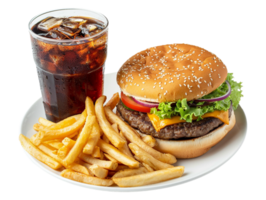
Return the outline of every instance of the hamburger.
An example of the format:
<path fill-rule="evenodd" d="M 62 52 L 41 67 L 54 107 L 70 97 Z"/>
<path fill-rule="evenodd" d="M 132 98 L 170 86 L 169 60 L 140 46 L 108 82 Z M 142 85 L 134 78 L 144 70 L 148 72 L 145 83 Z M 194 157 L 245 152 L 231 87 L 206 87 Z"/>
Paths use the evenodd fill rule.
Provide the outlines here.
<path fill-rule="evenodd" d="M 125 62 L 119 70 L 117 74 L 117 82 L 121 89 L 121 99 L 117 106 L 117 114 L 133 128 L 142 135 L 152 135 L 157 141 L 156 149 L 162 152 L 174 154 L 177 158 L 192 158 L 197 157 L 205 153 L 213 146 L 220 142 L 235 125 L 235 118 L 234 111 L 237 107 L 242 96 L 241 84 L 233 80 L 233 74 L 228 72 L 224 63 L 214 54 L 202 48 L 196 46 L 185 44 L 172 44 L 159 46 L 149 48 L 134 55 Z"/>

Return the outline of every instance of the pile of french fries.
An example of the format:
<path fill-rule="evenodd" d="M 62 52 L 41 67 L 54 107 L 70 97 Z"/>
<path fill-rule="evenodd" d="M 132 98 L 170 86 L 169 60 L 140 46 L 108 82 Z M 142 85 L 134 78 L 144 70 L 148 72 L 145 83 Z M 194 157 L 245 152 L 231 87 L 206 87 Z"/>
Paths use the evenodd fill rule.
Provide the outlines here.
<path fill-rule="evenodd" d="M 113 112 L 114 108 L 119 101 L 119 94 L 117 93 L 104 105 L 106 99 L 105 95 L 98 98 L 94 105 L 91 99 L 87 97 L 85 103 L 85 109 L 81 114 L 69 117 L 57 123 L 54 123 L 43 118 L 39 118 L 39 122 L 32 127 L 38 132 L 29 139 L 20 133 L 19 137 L 21 144 L 26 151 L 34 157 L 47 165 L 53 169 L 62 171 L 60 176 L 73 180 L 88 184 L 103 186 L 108 186 L 117 185 L 120 187 L 132 187 L 152 184 L 168 180 L 182 176 L 184 170 L 183 166 L 174 167 L 172 164 L 176 163 L 176 159 L 173 155 L 161 153 L 153 148 L 156 144 L 156 140 L 151 136 L 142 137 L 132 128 Z"/>

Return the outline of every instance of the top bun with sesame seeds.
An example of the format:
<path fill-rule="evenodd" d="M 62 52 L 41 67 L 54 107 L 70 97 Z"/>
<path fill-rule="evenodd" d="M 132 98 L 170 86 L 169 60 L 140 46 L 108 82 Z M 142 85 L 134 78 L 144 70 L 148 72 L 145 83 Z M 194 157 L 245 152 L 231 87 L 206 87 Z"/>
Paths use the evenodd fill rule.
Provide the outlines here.
<path fill-rule="evenodd" d="M 134 55 L 125 62 L 117 73 L 117 82 L 124 94 L 129 95 L 141 100 L 155 102 L 174 102 L 180 99 L 186 98 L 188 101 L 200 98 L 210 93 L 216 89 L 226 80 L 227 74 L 227 69 L 223 62 L 215 55 L 204 49 L 196 46 L 185 44 L 170 44 L 149 48 Z"/>

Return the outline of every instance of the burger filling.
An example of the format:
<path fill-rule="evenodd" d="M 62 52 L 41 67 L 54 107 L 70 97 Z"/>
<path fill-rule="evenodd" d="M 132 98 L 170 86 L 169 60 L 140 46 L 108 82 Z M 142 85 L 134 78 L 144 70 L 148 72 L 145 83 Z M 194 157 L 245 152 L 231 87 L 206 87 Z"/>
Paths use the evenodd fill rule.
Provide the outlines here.
<path fill-rule="evenodd" d="M 173 139 L 190 138 L 199 137 L 207 134 L 216 128 L 224 124 L 220 119 L 212 117 L 206 118 L 202 120 L 198 121 L 196 120 L 191 123 L 189 122 L 182 122 L 167 126 L 163 128 L 158 131 L 156 131 L 150 119 L 147 114 L 142 112 L 129 110 L 124 107 L 124 106 L 121 100 L 117 106 L 117 114 L 123 119 L 132 127 L 138 130 L 142 133 L 154 136 L 154 137 L 162 139 L 168 139 L 166 140 Z M 229 110 L 229 119 L 231 115 L 232 105 Z"/>
<path fill-rule="evenodd" d="M 117 113 L 127 122 L 133 127 L 139 130 L 143 133 L 148 134 L 161 139 L 169 139 L 192 138 L 202 136 L 209 133 L 216 128 L 224 124 L 229 124 L 229 120 L 233 109 L 236 109 L 242 96 L 241 83 L 233 82 L 233 75 L 228 72 L 227 80 L 218 88 L 209 94 L 199 99 L 192 101 L 188 101 L 185 99 L 179 100 L 176 102 L 163 102 L 151 108 L 151 103 L 146 103 L 150 107 L 145 107 L 145 103 L 136 101 L 133 97 L 129 97 L 121 93 L 121 100 L 117 106 Z"/>

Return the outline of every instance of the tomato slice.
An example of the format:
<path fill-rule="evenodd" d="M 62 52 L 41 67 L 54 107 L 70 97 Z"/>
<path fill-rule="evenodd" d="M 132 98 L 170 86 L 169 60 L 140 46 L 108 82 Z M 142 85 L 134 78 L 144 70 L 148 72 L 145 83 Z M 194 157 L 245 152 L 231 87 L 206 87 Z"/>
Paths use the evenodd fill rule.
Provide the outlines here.
<path fill-rule="evenodd" d="M 150 112 L 150 108 L 148 107 L 146 107 L 135 102 L 131 97 L 127 96 L 122 92 L 121 93 L 121 99 L 124 104 L 128 107 L 134 110 L 141 112 L 149 113 Z"/>

